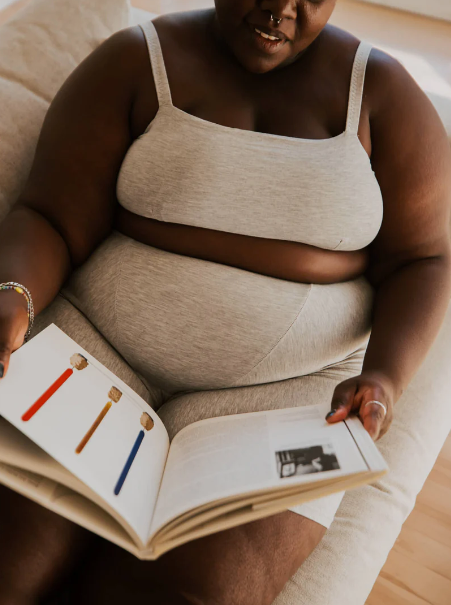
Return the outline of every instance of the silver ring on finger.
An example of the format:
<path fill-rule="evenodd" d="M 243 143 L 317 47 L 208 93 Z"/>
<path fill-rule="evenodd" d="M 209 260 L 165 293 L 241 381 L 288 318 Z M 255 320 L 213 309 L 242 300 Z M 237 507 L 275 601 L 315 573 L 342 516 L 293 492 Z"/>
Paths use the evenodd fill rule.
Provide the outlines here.
<path fill-rule="evenodd" d="M 386 405 L 379 401 L 375 400 L 370 400 L 372 401 L 368 401 L 364 406 L 365 407 L 370 404 L 376 404 L 380 406 L 384 409 L 384 419 L 387 413 L 387 409 Z"/>

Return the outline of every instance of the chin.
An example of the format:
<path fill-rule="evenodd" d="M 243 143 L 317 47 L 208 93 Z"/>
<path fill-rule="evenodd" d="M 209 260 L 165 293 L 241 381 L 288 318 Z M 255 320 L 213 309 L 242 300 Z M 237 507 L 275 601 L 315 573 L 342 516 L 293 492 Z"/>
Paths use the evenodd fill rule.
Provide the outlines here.
<path fill-rule="evenodd" d="M 264 74 L 284 65 L 287 60 L 286 56 L 279 58 L 275 56 L 270 57 L 260 56 L 246 52 L 234 52 L 235 57 L 244 68 L 251 73 L 258 74 Z"/>
<path fill-rule="evenodd" d="M 269 62 L 264 60 L 257 60 L 241 60 L 240 62 L 246 70 L 251 73 L 258 74 L 264 74 L 269 72 L 278 67 L 278 64 L 274 64 L 273 62 Z"/>

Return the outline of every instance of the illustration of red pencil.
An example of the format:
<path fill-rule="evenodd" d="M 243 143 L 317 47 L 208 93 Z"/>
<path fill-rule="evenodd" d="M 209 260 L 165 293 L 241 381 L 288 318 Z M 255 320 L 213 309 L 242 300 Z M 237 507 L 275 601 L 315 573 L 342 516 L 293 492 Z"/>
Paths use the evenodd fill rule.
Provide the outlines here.
<path fill-rule="evenodd" d="M 87 360 L 83 355 L 76 353 L 70 357 L 70 363 L 72 367 L 67 369 L 35 402 L 22 416 L 22 421 L 29 421 L 37 412 L 55 393 L 70 377 L 73 373 L 74 368 L 79 371 L 83 370 L 89 365 Z"/>
<path fill-rule="evenodd" d="M 145 431 L 141 430 L 138 435 L 133 446 L 122 471 L 114 490 L 114 494 L 118 495 L 120 492 L 134 460 L 137 454 L 145 435 Z M 148 413 L 143 412 L 140 419 L 140 423 L 146 431 L 150 431 L 154 426 L 154 422 Z"/>
<path fill-rule="evenodd" d="M 120 390 L 113 386 L 110 390 L 108 394 L 109 400 L 100 413 L 77 447 L 75 451 L 78 455 L 81 453 L 86 445 L 105 417 L 109 410 L 112 406 L 112 402 L 117 403 L 122 396 L 122 392 Z"/>

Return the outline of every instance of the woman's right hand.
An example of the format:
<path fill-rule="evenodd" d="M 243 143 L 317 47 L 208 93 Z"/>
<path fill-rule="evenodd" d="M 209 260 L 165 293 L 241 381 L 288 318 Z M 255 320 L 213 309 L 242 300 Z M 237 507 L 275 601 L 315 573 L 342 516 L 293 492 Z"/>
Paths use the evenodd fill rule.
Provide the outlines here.
<path fill-rule="evenodd" d="M 28 327 L 27 305 L 24 297 L 13 290 L 2 290 L 0 293 L 0 379 L 6 375 L 8 369 L 11 353 L 17 349 L 23 344 L 25 335 Z"/>

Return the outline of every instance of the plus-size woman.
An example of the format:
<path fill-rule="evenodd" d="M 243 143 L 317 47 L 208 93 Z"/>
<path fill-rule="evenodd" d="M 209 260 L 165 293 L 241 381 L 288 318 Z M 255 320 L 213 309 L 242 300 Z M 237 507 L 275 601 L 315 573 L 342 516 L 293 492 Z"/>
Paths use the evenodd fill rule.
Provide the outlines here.
<path fill-rule="evenodd" d="M 429 350 L 441 326 L 450 296 L 450 152 L 444 129 L 430 102 L 396 60 L 327 23 L 336 0 L 216 0 L 216 9 L 171 15 L 116 33 L 97 48 L 67 79 L 50 107 L 43 126 L 29 179 L 14 208 L 0 227 L 0 283 L 18 282 L 28 289 L 38 315 L 34 333 L 53 321 L 138 391 L 162 415 L 171 433 L 201 417 L 330 401 L 334 412 L 327 420 L 333 423 L 356 411 L 374 440 L 387 432 L 395 404 Z M 154 562 L 143 562 L 2 487 L 0 505 L 0 605 L 22 605 L 41 602 L 72 575 L 71 597 L 86 604 L 144 599 L 153 604 L 269 605 L 319 542 L 333 519 L 342 494 L 298 506 L 286 512 L 183 545 Z M 26 296 L 9 289 L 0 293 L 0 372 L 7 372 L 10 353 L 22 344 L 28 325 Z"/>

